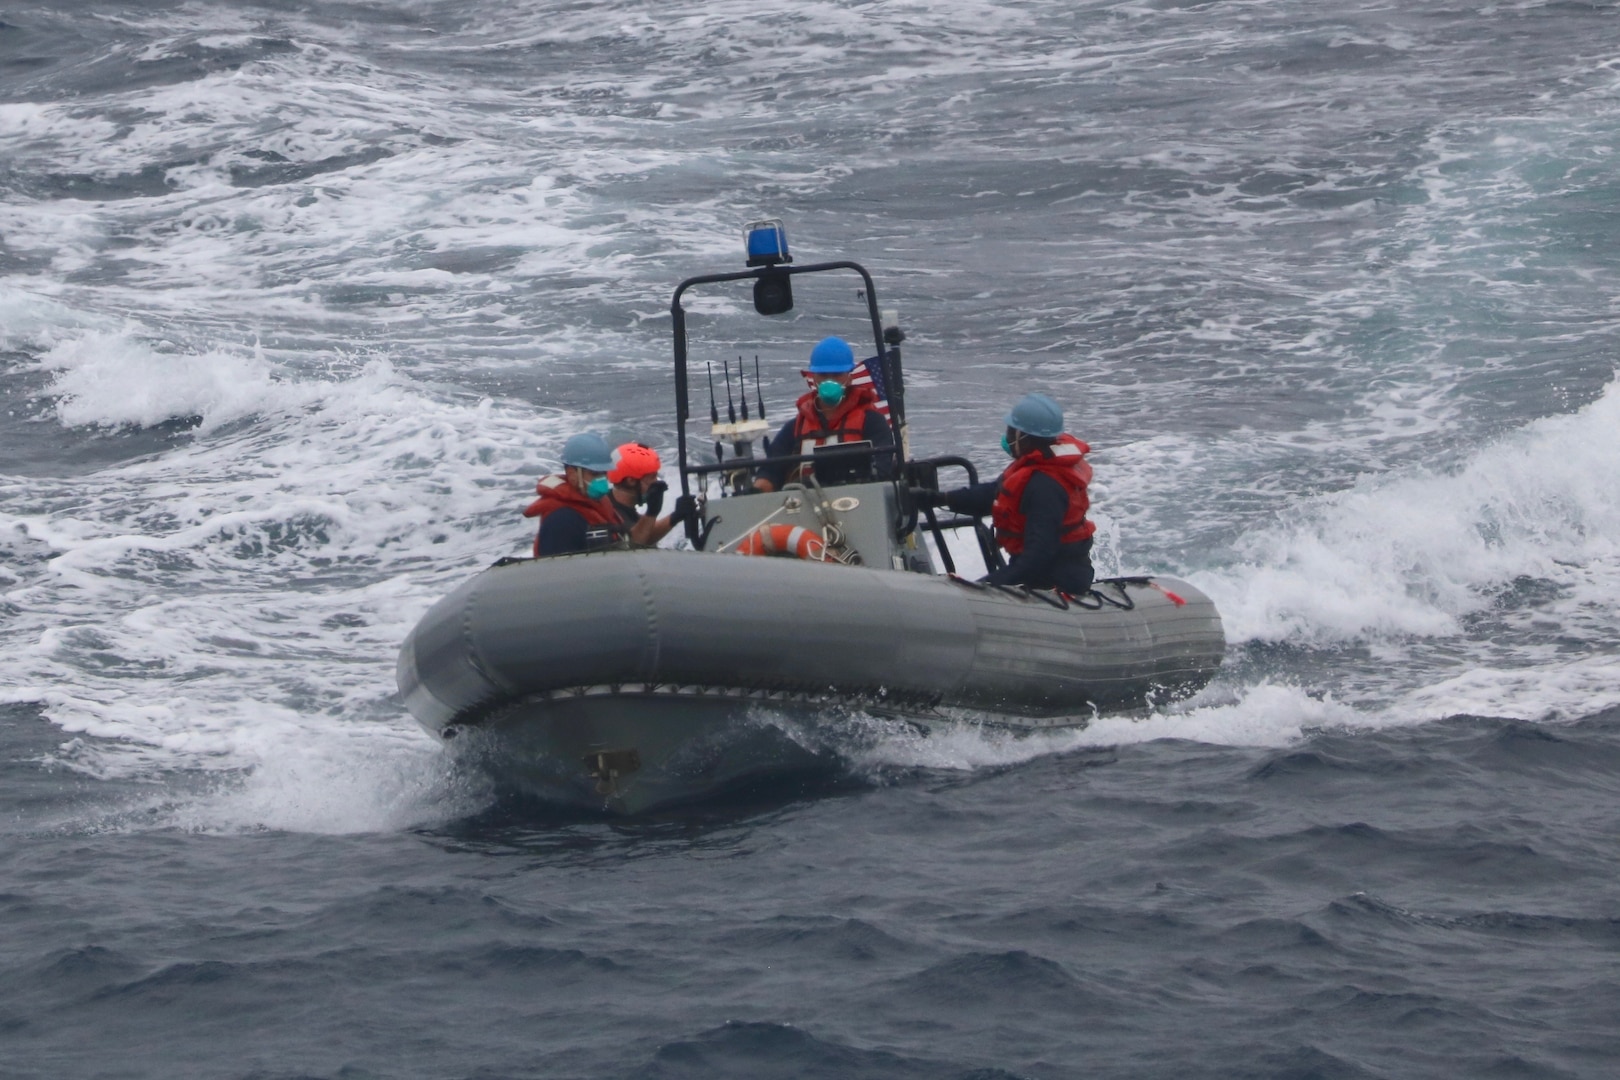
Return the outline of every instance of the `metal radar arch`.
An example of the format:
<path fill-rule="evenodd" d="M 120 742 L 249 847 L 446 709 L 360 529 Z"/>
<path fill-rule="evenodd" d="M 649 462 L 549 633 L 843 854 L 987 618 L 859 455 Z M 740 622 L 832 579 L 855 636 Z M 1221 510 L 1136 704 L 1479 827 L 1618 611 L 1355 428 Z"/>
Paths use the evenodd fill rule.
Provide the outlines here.
<path fill-rule="evenodd" d="M 885 395 L 890 408 L 889 423 L 894 436 L 893 454 L 899 457 L 905 454 L 905 393 L 900 348 L 904 335 L 892 317 L 886 327 L 871 274 L 857 262 L 846 260 L 794 265 L 785 228 L 781 220 L 771 219 L 750 223 L 743 229 L 747 270 L 695 276 L 679 282 L 671 301 L 677 417 L 677 436 L 681 493 L 691 495 L 691 478 L 744 469 L 744 456 L 696 466 L 690 462 L 686 425 L 691 415 L 690 405 L 686 313 L 681 303 L 684 293 L 697 286 L 752 281 L 755 311 L 766 316 L 783 314 L 793 309 L 791 279 L 798 275 L 852 270 L 860 276 Z M 685 523 L 686 535 L 694 547 L 702 547 L 702 525 L 690 517 Z M 812 455 L 797 455 L 771 459 L 780 465 L 820 459 Z M 733 424 L 739 433 L 764 429 Z"/>

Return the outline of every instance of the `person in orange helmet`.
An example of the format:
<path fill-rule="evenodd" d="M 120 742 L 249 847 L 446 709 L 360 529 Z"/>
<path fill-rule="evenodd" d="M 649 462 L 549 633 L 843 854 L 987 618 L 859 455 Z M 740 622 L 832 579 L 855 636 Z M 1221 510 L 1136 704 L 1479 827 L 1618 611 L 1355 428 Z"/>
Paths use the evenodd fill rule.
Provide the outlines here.
<path fill-rule="evenodd" d="M 677 525 L 696 513 L 696 502 L 693 496 L 678 497 L 673 514 L 659 518 L 668 485 L 659 476 L 662 461 L 656 451 L 640 442 L 623 443 L 613 450 L 607 477 L 611 485 L 608 498 L 623 522 L 633 546 L 654 547 Z M 647 508 L 644 514 L 637 508 L 643 505 Z"/>

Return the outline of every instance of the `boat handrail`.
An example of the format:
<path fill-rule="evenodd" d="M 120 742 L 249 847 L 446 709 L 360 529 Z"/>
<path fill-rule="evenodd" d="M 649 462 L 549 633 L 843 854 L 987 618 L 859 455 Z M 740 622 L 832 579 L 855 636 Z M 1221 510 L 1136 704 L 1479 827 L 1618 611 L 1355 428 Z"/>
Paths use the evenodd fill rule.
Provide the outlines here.
<path fill-rule="evenodd" d="M 947 574 L 956 574 L 955 562 L 945 542 L 943 532 L 948 529 L 972 528 L 987 570 L 1000 569 L 1004 564 L 993 534 L 981 517 L 959 516 L 941 521 L 937 520 L 932 507 L 924 507 L 920 509 L 927 522 Z M 938 492 L 938 469 L 942 466 L 960 467 L 967 475 L 969 487 L 979 484 L 977 469 L 970 460 L 959 455 L 940 455 L 931 458 L 913 459 L 907 463 L 908 485 Z M 903 531 L 908 533 L 916 526 L 913 519 Z M 917 512 L 913 503 L 913 516 Z"/>

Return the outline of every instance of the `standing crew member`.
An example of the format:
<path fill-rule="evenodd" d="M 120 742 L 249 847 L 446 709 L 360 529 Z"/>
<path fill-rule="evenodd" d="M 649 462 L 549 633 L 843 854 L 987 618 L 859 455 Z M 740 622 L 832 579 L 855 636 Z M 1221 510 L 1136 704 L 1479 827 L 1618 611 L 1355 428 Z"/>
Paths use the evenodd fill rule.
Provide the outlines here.
<path fill-rule="evenodd" d="M 656 451 L 640 443 L 625 443 L 613 450 L 607 478 L 611 484 L 609 501 L 618 514 L 632 546 L 653 547 L 677 525 L 696 512 L 695 496 L 684 496 L 677 499 L 675 512 L 661 520 L 658 516 L 669 485 L 658 477 L 662 462 Z M 645 515 L 636 509 L 642 503 L 647 507 Z"/>
<path fill-rule="evenodd" d="M 522 512 L 525 517 L 539 516 L 541 520 L 534 547 L 536 557 L 568 554 L 622 543 L 628 535 L 619 515 L 607 498 L 611 485 L 606 475 L 612 467 L 610 450 L 602 437 L 594 433 L 582 433 L 572 437 L 565 443 L 562 454 L 563 472 L 541 478 L 535 486 L 539 497 Z"/>
<path fill-rule="evenodd" d="M 1085 458 L 1091 447 L 1063 431 L 1062 408 L 1049 397 L 1035 392 L 1019 400 L 1005 418 L 1006 430 L 1001 446 L 1013 459 L 999 479 L 948 492 L 919 491 L 919 500 L 973 516 L 990 514 L 997 541 L 1010 557 L 1008 565 L 982 579 L 988 583 L 1054 589 L 1073 595 L 1084 595 L 1096 577 L 1090 557 L 1096 525 L 1087 518 L 1092 468 Z"/>
<path fill-rule="evenodd" d="M 852 347 L 841 338 L 835 336 L 825 338 L 813 348 L 806 375 L 816 378 L 816 386 L 797 400 L 796 413 L 765 446 L 767 458 L 811 454 L 817 446 L 869 441 L 875 451 L 894 446 L 893 433 L 886 418 L 877 410 L 878 396 L 869 384 L 850 385 L 855 377 L 856 362 Z M 802 480 L 811 472 L 811 462 L 766 466 L 754 482 L 756 490 L 768 492 L 780 489 L 786 482 Z M 885 479 L 893 475 L 892 455 L 881 454 L 873 458 L 877 477 Z"/>

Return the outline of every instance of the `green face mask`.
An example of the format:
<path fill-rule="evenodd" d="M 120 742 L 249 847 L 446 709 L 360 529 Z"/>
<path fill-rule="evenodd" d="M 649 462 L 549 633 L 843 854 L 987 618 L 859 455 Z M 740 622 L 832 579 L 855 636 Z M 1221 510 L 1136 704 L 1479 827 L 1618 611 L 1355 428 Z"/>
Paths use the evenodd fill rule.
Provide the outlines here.
<path fill-rule="evenodd" d="M 607 495 L 611 488 L 611 482 L 605 477 L 600 476 L 589 482 L 586 491 L 587 496 L 593 499 L 599 499 Z"/>
<path fill-rule="evenodd" d="M 1016 453 L 1013 447 L 1004 433 L 1000 441 L 1001 447 L 1009 457 L 1015 457 Z"/>
<path fill-rule="evenodd" d="M 835 380 L 824 380 L 817 385 L 817 393 L 821 402 L 828 406 L 835 406 L 841 402 L 844 396 L 845 390 L 844 386 Z"/>

